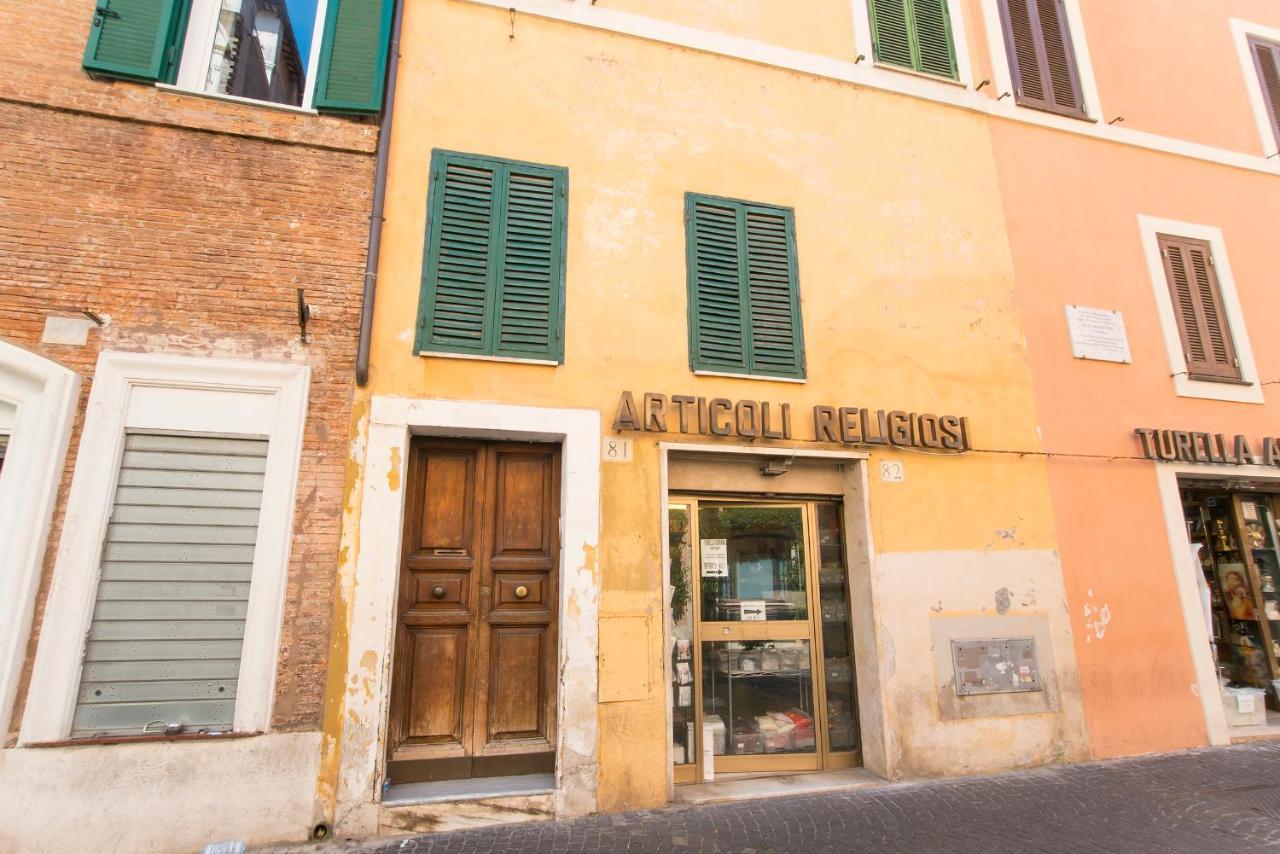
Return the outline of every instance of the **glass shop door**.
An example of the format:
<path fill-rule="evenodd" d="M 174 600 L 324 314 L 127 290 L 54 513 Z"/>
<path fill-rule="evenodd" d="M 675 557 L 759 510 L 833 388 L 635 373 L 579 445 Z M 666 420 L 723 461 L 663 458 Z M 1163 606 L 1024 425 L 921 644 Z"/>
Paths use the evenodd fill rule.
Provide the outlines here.
<path fill-rule="evenodd" d="M 731 773 L 816 770 L 858 764 L 851 642 L 840 506 L 837 502 L 789 502 L 694 498 L 672 501 L 670 508 L 673 640 L 672 649 L 673 758 L 677 782 L 691 782 Z"/>

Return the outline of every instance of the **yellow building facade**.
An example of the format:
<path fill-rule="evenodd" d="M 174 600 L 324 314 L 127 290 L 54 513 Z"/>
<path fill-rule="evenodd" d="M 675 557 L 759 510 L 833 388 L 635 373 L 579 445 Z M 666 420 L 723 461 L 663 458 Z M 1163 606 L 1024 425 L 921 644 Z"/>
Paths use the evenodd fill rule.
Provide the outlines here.
<path fill-rule="evenodd" d="M 1028 366 L 988 116 L 945 103 L 956 84 L 871 66 L 848 3 L 710 3 L 705 14 L 678 3 L 420 0 L 405 8 L 368 384 L 356 396 L 317 817 L 352 835 L 664 805 L 688 783 L 774 770 L 864 769 L 886 779 L 982 772 L 1085 758 L 1089 748 Z M 490 163 L 496 193 L 543 175 L 563 243 L 542 261 L 564 268 L 548 356 L 445 352 L 428 326 L 449 315 L 446 279 L 448 224 L 433 244 L 431 216 L 468 194 L 446 181 Z M 795 295 L 793 371 L 709 369 L 695 350 L 715 337 L 690 304 L 716 257 L 700 255 L 706 233 L 734 243 L 762 222 L 789 247 L 780 275 Z M 774 248 L 738 244 L 746 313 Z M 966 32 L 953 18 L 958 76 L 976 77 Z M 501 214 L 512 246 L 524 202 L 513 196 Z M 740 228 L 699 232 L 707 210 Z M 988 693 L 1002 677 L 1027 690 Z"/>

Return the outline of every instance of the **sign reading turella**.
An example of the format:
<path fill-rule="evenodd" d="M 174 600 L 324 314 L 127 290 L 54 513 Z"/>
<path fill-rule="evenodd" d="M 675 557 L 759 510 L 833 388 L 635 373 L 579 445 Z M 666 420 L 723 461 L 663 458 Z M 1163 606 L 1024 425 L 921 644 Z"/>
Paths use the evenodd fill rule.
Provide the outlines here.
<path fill-rule="evenodd" d="M 1280 438 L 1264 437 L 1256 452 L 1245 435 L 1236 434 L 1229 439 L 1225 434 L 1145 428 L 1137 428 L 1134 432 L 1140 441 L 1144 458 L 1157 461 L 1218 464 L 1280 466 Z"/>
<path fill-rule="evenodd" d="M 638 403 L 631 391 L 621 393 L 613 424 L 613 430 L 690 434 L 757 439 L 793 440 L 794 435 L 791 405 L 760 401 L 644 393 Z M 806 441 L 859 445 L 883 445 L 961 451 L 972 449 L 967 418 L 949 415 L 814 405 L 811 419 L 812 434 Z"/>

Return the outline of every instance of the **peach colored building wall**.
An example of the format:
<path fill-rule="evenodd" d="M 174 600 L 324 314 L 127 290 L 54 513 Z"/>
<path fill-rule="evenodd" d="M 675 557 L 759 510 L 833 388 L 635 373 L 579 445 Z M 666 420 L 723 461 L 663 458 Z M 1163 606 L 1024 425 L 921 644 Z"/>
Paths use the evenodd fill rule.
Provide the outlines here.
<path fill-rule="evenodd" d="M 1249 104 L 1229 18 L 1280 27 L 1280 6 L 1268 0 L 1080 0 L 1082 17 L 1090 37 L 1089 47 L 1108 119 L 1124 115 L 1124 127 L 1251 153 L 1259 151 L 1260 143 Z"/>
<path fill-rule="evenodd" d="M 1046 451 L 1132 458 L 1140 452 L 1133 428 L 1148 426 L 1263 436 L 1276 434 L 1280 404 L 1269 391 L 1265 405 L 1177 397 L 1139 227 L 1139 214 L 1221 228 L 1261 379 L 1280 379 L 1280 338 L 1270 332 L 1280 311 L 1280 294 L 1275 290 L 1274 223 L 1280 220 L 1280 177 L 1093 141 L 1046 129 L 995 121 L 992 133 Z M 1050 461 L 1050 482 L 1093 749 L 1099 758 L 1206 744 L 1205 718 L 1195 689 L 1186 622 L 1176 594 L 1172 552 L 1158 493 L 1154 462 L 1063 457 Z M 1063 308 L 1069 304 L 1117 310 L 1123 314 L 1133 361 L 1128 365 L 1073 359 Z M 1247 115 L 1238 122 L 1252 132 Z"/>

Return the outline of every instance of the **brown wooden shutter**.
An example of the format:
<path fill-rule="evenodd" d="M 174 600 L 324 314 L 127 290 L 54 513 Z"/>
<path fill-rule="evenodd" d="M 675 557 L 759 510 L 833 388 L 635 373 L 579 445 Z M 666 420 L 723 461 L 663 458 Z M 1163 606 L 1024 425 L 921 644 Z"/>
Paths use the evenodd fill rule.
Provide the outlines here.
<path fill-rule="evenodd" d="M 1251 52 L 1254 58 L 1275 136 L 1275 147 L 1280 148 L 1280 44 L 1250 37 L 1249 42 Z M 1274 153 L 1268 150 L 1268 154 Z"/>
<path fill-rule="evenodd" d="M 1202 241 L 1159 234 L 1159 243 L 1185 355 L 1188 375 L 1194 378 L 1217 380 L 1241 380 L 1241 375 L 1222 301 L 1220 288 L 1209 243 Z"/>
<path fill-rule="evenodd" d="M 1001 13 L 1017 103 L 1024 106 L 1076 117 L 1086 117 L 1076 61 L 1067 19 L 1062 0 L 1001 0 Z"/>

